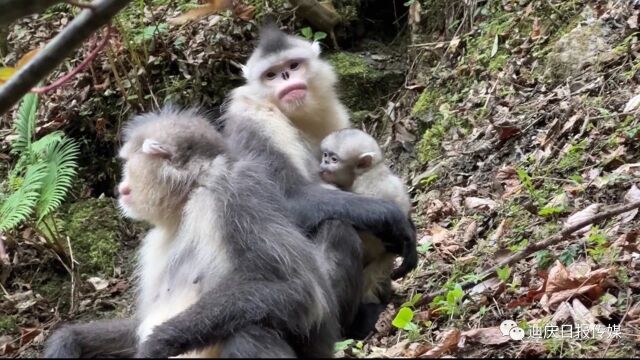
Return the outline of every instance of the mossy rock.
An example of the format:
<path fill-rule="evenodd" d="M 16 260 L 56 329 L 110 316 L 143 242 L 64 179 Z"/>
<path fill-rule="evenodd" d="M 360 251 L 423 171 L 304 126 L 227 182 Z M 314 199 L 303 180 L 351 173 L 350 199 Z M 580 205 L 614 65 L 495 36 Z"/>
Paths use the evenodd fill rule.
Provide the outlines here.
<path fill-rule="evenodd" d="M 391 69 L 379 69 L 373 66 L 371 61 L 357 54 L 345 52 L 338 52 L 328 56 L 328 60 L 333 66 L 338 75 L 340 98 L 349 109 L 353 112 L 365 110 L 370 111 L 375 109 L 379 106 L 385 106 L 385 101 L 383 98 L 401 86 L 404 80 L 403 72 Z"/>
<path fill-rule="evenodd" d="M 551 46 L 551 50 L 547 56 L 544 77 L 549 80 L 564 79 L 568 77 L 575 77 L 581 74 L 587 66 L 597 66 L 613 59 L 617 55 L 612 51 L 615 45 L 620 39 L 619 32 L 613 30 L 602 20 L 597 19 L 593 9 L 587 6 L 579 18 L 585 20 L 566 34 L 562 36 Z"/>
<path fill-rule="evenodd" d="M 7 334 L 16 332 L 18 329 L 16 316 L 12 315 L 0 315 L 0 334 Z"/>
<path fill-rule="evenodd" d="M 113 271 L 117 256 L 120 252 L 123 220 L 118 210 L 114 198 L 104 198 L 91 198 L 71 205 L 66 215 L 66 233 L 70 238 L 74 257 L 79 263 L 81 273 L 88 274 L 100 273 L 110 275 Z"/>

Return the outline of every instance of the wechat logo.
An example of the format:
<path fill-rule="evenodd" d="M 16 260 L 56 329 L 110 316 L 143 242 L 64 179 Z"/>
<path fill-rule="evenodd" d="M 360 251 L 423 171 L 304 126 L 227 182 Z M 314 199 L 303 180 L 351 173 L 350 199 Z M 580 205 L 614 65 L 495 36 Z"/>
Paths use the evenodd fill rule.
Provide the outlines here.
<path fill-rule="evenodd" d="M 504 320 L 500 325 L 500 330 L 503 336 L 509 336 L 513 340 L 520 341 L 524 339 L 525 335 L 525 331 L 517 325 L 515 321 L 511 320 Z"/>

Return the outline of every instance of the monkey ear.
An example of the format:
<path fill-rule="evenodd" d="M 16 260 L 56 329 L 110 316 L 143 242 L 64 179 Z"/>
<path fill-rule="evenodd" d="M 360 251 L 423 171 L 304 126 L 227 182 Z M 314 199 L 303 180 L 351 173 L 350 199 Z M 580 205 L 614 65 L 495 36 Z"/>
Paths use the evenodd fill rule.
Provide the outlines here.
<path fill-rule="evenodd" d="M 357 163 L 357 168 L 361 169 L 365 169 L 370 167 L 372 165 L 374 158 L 375 153 L 371 152 L 367 153 L 365 153 L 361 155 L 360 156 Z"/>
<path fill-rule="evenodd" d="M 151 139 L 145 139 L 145 140 L 142 146 L 142 152 L 146 154 L 155 156 L 159 156 L 163 158 L 171 158 L 173 154 L 168 147 L 155 140 Z"/>
<path fill-rule="evenodd" d="M 321 52 L 321 47 L 319 42 L 317 41 L 313 41 L 311 45 L 311 47 L 315 54 L 319 56 Z"/>
<path fill-rule="evenodd" d="M 248 67 L 245 65 L 241 65 L 241 70 L 244 78 L 247 79 L 248 79 L 249 71 Z"/>

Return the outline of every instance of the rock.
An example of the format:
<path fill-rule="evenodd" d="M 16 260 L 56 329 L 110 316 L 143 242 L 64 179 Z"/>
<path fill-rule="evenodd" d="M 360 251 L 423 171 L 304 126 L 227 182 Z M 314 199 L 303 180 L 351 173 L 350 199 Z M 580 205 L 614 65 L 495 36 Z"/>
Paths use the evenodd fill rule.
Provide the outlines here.
<path fill-rule="evenodd" d="M 596 17 L 593 9 L 587 6 L 581 15 L 584 20 L 579 25 L 563 36 L 552 46 L 551 51 L 547 57 L 545 73 L 545 77 L 552 79 L 565 79 L 568 77 L 576 77 L 583 71 L 586 66 L 593 65 L 597 66 L 611 59 L 616 54 L 612 51 L 622 32 L 612 29 L 607 22 Z"/>
<path fill-rule="evenodd" d="M 366 57 L 359 54 L 344 52 L 337 52 L 327 57 L 328 61 L 332 64 L 338 75 L 340 98 L 351 112 L 356 112 L 364 110 L 370 111 L 385 105 L 383 98 L 385 96 L 402 86 L 404 79 L 403 71 L 391 67 L 387 61 L 376 62 L 370 57 Z"/>

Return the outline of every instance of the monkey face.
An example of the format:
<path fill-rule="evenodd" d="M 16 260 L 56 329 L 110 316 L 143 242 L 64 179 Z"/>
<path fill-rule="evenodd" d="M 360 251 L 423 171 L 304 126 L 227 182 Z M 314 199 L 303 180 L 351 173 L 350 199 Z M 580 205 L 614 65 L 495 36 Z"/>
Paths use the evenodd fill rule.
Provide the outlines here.
<path fill-rule="evenodd" d="M 307 96 L 308 85 L 306 76 L 308 64 L 307 60 L 303 59 L 292 59 L 280 64 L 272 67 L 263 72 L 261 79 L 262 83 L 269 88 L 273 98 L 286 109 L 290 109 L 295 108 L 303 104 Z"/>
<path fill-rule="evenodd" d="M 353 183 L 355 176 L 354 169 L 354 165 L 339 157 L 336 153 L 329 151 L 323 151 L 322 160 L 320 166 L 320 177 L 326 182 L 337 186 L 343 189 L 348 189 Z"/>
<path fill-rule="evenodd" d="M 118 186 L 118 197 L 119 207 L 125 216 L 139 220 L 144 220 L 156 225 L 166 222 L 168 216 L 173 217 L 177 216 L 192 184 L 190 184 L 192 177 L 184 175 L 180 169 L 172 166 L 171 161 L 174 152 L 169 145 L 159 143 L 153 140 L 146 139 L 137 151 L 132 151 L 132 144 L 125 144 L 124 148 L 130 151 L 120 154 L 124 161 L 122 180 Z"/>

